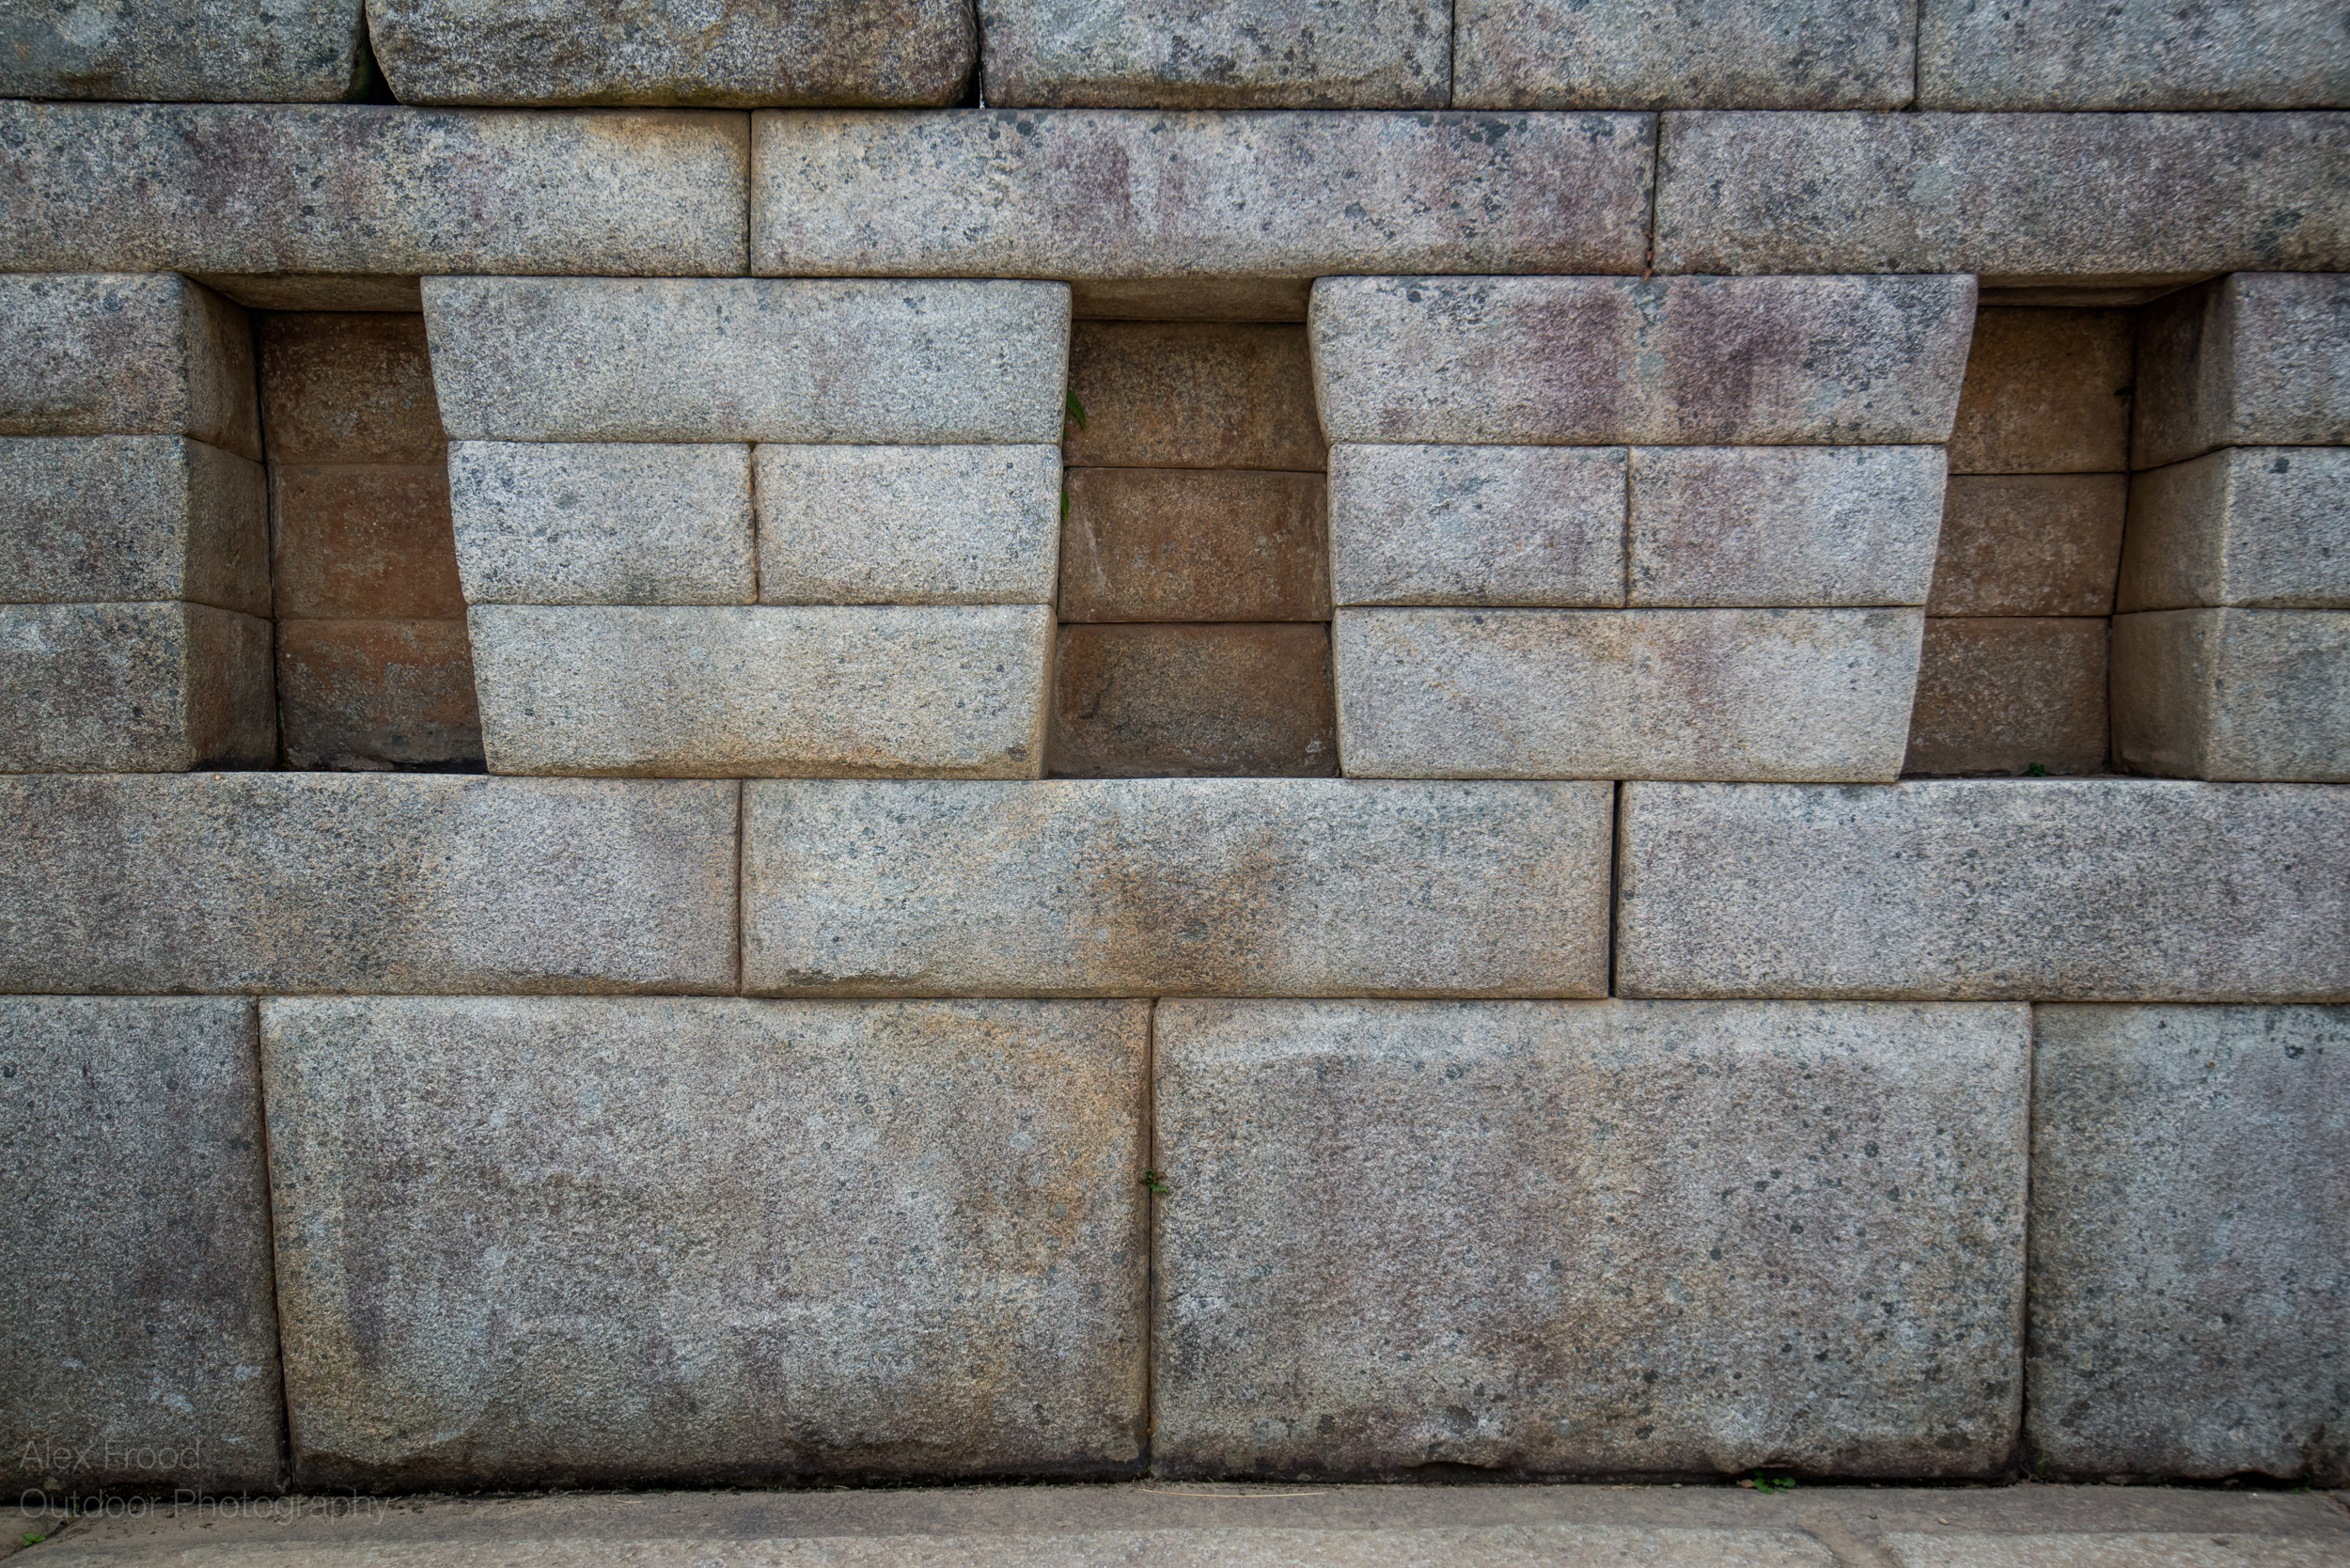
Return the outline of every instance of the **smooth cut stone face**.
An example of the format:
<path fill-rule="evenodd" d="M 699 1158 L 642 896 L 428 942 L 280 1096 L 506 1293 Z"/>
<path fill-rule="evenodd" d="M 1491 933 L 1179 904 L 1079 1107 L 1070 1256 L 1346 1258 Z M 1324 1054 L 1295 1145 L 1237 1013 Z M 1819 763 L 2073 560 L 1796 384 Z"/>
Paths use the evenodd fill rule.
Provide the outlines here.
<path fill-rule="evenodd" d="M 2342 1267 L 2350 1233 L 2350 1008 L 2044 1006 L 2035 1010 L 2029 1441 L 2058 1473 L 2219 1479 L 2248 1472 L 2338 1487 L 2350 1476 L 2350 1450 L 2338 1419 L 2350 1389 L 2350 1290 Z"/>
<path fill-rule="evenodd" d="M 1948 482 L 1933 584 L 1927 605 L 1929 617 L 2105 616 L 2114 609 L 2117 563 L 2123 556 L 2124 510 L 2142 480 L 2122 474 L 2029 476 L 1951 476 Z"/>
<path fill-rule="evenodd" d="M 128 602 L 180 599 L 251 615 L 268 615 L 271 605 L 268 516 L 262 466 L 214 447 L 176 435 L 0 438 L 0 602 Z"/>
<path fill-rule="evenodd" d="M 1329 628 L 1321 623 L 1227 624 L 1063 625 L 1059 630 L 1046 771 L 1055 776 L 1328 776 L 1339 770 Z"/>
<path fill-rule="evenodd" d="M 1651 997 L 1789 996 L 1940 999 L 2350 1001 L 2350 894 L 2338 871 L 2350 851 L 2350 792 L 2314 786 L 2210 785 L 2140 779 L 1924 781 L 1880 789 L 1627 783 L 1623 788 L 1617 960 L 1618 994 Z"/>
<path fill-rule="evenodd" d="M 483 766 L 482 734 L 466 623 L 462 619 L 304 619 L 279 623 L 276 672 L 284 755 L 288 768 L 352 770 L 422 768 L 476 771 Z"/>
<path fill-rule="evenodd" d="M 1991 308 L 1979 311 L 1948 456 L 1952 474 L 2054 474 L 2127 470 L 2133 382 L 2136 312 L 2107 309 Z"/>
<path fill-rule="evenodd" d="M 754 449 L 760 601 L 767 604 L 1051 604 L 1060 539 L 1061 452 L 1051 445 L 907 447 L 763 445 Z"/>
<path fill-rule="evenodd" d="M 1063 526 L 1058 612 L 1063 621 L 1324 621 L 1330 616 L 1330 554 L 1325 517 L 1325 481 L 1322 474 L 1191 469 L 1072 468 L 1065 474 L 1069 513 Z"/>
<path fill-rule="evenodd" d="M 0 780 L 0 990 L 14 992 L 712 992 L 734 988 L 735 788 L 689 781 L 512 780 L 442 775 L 254 773 L 170 777 L 40 776 Z"/>
<path fill-rule="evenodd" d="M 76 271 L 54 275 L 0 275 L 0 436 L 190 435 L 249 460 L 262 457 L 255 400 L 253 337 L 245 311 L 196 284 L 167 274 L 137 275 Z M 0 149 L 7 149 L 8 113 L 19 106 L 0 102 Z M 74 266 L 90 266 L 86 247 L 76 252 Z M 0 256 L 8 249 L 0 230 Z"/>
<path fill-rule="evenodd" d="M 2317 0 L 2192 0 L 2187 4 L 2092 5 L 2077 0 L 2009 10 L 1953 0 L 1925 0 L 1919 8 L 1919 104 L 1935 110 L 2287 110 L 2350 102 L 2350 57 L 2343 55 L 2340 15 Z"/>
<path fill-rule="evenodd" d="M 2029 775 L 2035 766 L 2047 775 L 2069 776 L 2105 772 L 2108 750 L 2108 629 L 2104 618 L 1928 618 L 1904 774 L 1911 776 Z"/>
<path fill-rule="evenodd" d="M 446 440 L 436 398 L 424 319 L 415 312 L 273 312 L 262 316 L 258 330 L 258 380 L 270 460 L 274 463 L 439 463 L 446 462 Z"/>
<path fill-rule="evenodd" d="M 1439 604 L 1611 607 L 1622 605 L 1625 590 L 1626 453 L 1621 448 L 1340 444 L 1330 452 L 1331 567 L 1334 598 L 1340 604 Z"/>
<path fill-rule="evenodd" d="M 2124 611 L 2226 605 L 2269 608 L 2350 608 L 2350 449 L 2318 447 L 2224 449 L 2186 463 L 2134 475 L 2130 480 L 2128 530 L 2122 556 L 2118 608 Z"/>
<path fill-rule="evenodd" d="M 244 998 L 18 996 L 0 997 L 0 1154 L 10 1175 L 0 1218 L 0 1438 L 14 1461 L 18 1487 L 90 1499 L 104 1492 L 274 1490 L 282 1466 L 282 1410 L 253 1004 Z"/>
<path fill-rule="evenodd" d="M 2029 1020 L 2026 1007 L 1660 1003 L 1419 1003 L 1166 1000 L 1155 1017 L 1156 1157 L 1169 1190 L 1156 1200 L 1153 1466 L 1179 1477 L 1405 1476 L 1433 1462 L 1513 1474 L 1739 1472 L 1757 1466 L 1859 1477 L 1983 1475 L 2007 1464 L 2019 1422 Z"/>
<path fill-rule="evenodd" d="M 1465 0 L 1456 8 L 1452 102 L 1463 108 L 1578 109 L 1749 108 L 1888 110 L 1905 106 L 1913 94 L 1914 11 L 1881 0 L 1839 0 L 1824 5 L 1794 0 L 1712 0 L 1700 5 L 1664 5 L 1653 0 L 1604 0 L 1597 5 L 1557 0 Z"/>
<path fill-rule="evenodd" d="M 984 102 L 1004 107 L 1431 109 L 1445 107 L 1451 81 L 1451 13 L 1427 0 L 1352 0 L 1341 6 L 1302 0 L 1263 0 L 1210 8 L 1170 0 L 1104 8 L 1082 0 L 985 0 L 979 8 L 985 45 Z"/>
<path fill-rule="evenodd" d="M 2214 608 L 2119 615 L 2113 622 L 2113 741 L 2116 761 L 2131 771 L 2168 776 L 2232 780 L 2350 781 L 2350 612 Z"/>
<path fill-rule="evenodd" d="M 1315 284 L 1311 321 L 1319 405 L 1333 441 L 1559 445 L 1841 444 L 1940 442 L 1950 436 L 1973 312 L 1974 283 L 1965 276 L 1813 278 L 1326 277 Z"/>
<path fill-rule="evenodd" d="M 744 986 L 752 993 L 819 995 L 1605 995 L 1606 986 L 1607 869 L 1611 792 L 1604 784 L 1374 783 L 1314 779 L 1145 779 L 1019 783 L 801 781 L 745 786 Z"/>
<path fill-rule="evenodd" d="M 104 8 L 70 4 L 25 4 L 0 19 L 0 97 L 39 100 L 77 99 L 265 102 L 331 102 L 358 96 L 365 86 L 363 0 L 296 0 L 261 7 L 232 0 L 120 0 Z"/>
<path fill-rule="evenodd" d="M 2350 444 L 2350 276 L 2342 274 L 2240 274 L 2217 279 L 2157 302 L 2140 314 L 2138 349 L 2140 383 L 2132 456 L 2135 467 L 2155 468 L 2225 446 L 2338 446 Z"/>
<path fill-rule="evenodd" d="M 271 624 L 251 616 L 184 603 L 0 604 L 0 710 L 11 717 L 0 735 L 0 773 L 156 773 L 212 767 L 266 767 L 275 760 L 275 720 L 271 674 Z"/>
<path fill-rule="evenodd" d="M 1340 756 L 1350 776 L 1782 779 L 1889 781 L 1898 775 L 1916 682 L 1922 612 L 1918 609 L 1602 610 L 1347 608 L 1339 611 L 1335 628 Z"/>
<path fill-rule="evenodd" d="M 1061 434 L 1066 463 L 1076 467 L 1323 470 L 1327 450 L 1318 419 L 1308 339 L 1303 325 L 1166 321 L 1082 321 L 1072 328 L 1069 392 L 1085 413 L 1081 423 L 1073 411 Z"/>
<path fill-rule="evenodd" d="M 1106 1475 L 1131 1471 L 1141 1454 L 1146 1309 L 1142 1112 L 1148 1002 L 795 1003 L 430 997 L 273 1000 L 263 1004 L 273 1187 L 295 1477 L 306 1487 L 404 1483 L 456 1487 L 957 1475 Z"/>
<path fill-rule="evenodd" d="M 531 444 L 466 441 L 451 446 L 448 480 L 458 565 L 468 604 L 746 604 L 755 598 L 750 447 L 738 444 Z"/>
<path fill-rule="evenodd" d="M 447 463 L 275 463 L 269 467 L 269 491 L 274 529 L 274 579 L 275 613 L 281 619 L 376 618 L 461 619 L 466 607 L 451 519 L 450 478 Z"/>

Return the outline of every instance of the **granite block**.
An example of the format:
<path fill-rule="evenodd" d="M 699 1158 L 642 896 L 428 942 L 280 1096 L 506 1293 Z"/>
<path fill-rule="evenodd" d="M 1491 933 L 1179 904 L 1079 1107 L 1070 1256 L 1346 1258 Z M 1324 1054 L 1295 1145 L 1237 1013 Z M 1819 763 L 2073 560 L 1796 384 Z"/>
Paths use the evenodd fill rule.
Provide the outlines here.
<path fill-rule="evenodd" d="M 1624 604 L 1627 458 L 1623 448 L 1341 444 L 1331 447 L 1329 480 L 1333 593 L 1340 604 L 1441 604 L 1615 607 Z"/>

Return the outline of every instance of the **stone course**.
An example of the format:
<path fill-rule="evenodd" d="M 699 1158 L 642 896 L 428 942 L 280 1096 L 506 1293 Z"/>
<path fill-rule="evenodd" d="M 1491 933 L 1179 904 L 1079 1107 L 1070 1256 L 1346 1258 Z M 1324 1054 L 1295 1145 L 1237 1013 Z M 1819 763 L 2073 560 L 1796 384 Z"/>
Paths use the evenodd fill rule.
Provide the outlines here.
<path fill-rule="evenodd" d="M 1599 5 L 1558 0 L 1463 0 L 1454 17 L 1453 103 L 1458 107 L 1492 109 L 1660 109 L 1664 108 L 1894 109 L 1906 106 L 1911 96 L 1917 25 L 1911 9 L 1878 0 L 1840 0 L 1825 5 L 1776 0 L 1716 0 L 1703 4 L 1659 5 L 1653 0 L 1605 0 Z"/>
<path fill-rule="evenodd" d="M 747 604 L 756 598 L 750 447 L 736 444 L 540 444 L 463 441 L 451 445 L 447 484 L 454 525 L 455 557 L 467 604 Z"/>
<path fill-rule="evenodd" d="M 377 312 L 272 312 L 258 325 L 259 395 L 272 463 L 431 464 L 446 462 L 446 440 L 437 401 L 424 320 L 418 314 Z"/>
<path fill-rule="evenodd" d="M 1438 604 L 1612 607 L 1624 604 L 1628 454 L 1622 448 L 1340 444 L 1329 449 L 1331 569 L 1335 603 L 1351 605 Z"/>
<path fill-rule="evenodd" d="M 188 436 L 250 460 L 261 457 L 254 398 L 254 349 L 244 311 L 212 291 L 177 276 L 87 274 L 47 275 L 23 273 L 0 276 L 0 435 L 57 436 L 172 434 Z M 17 105 L 0 102 L 0 151 L 5 151 L 6 118 Z"/>
<path fill-rule="evenodd" d="M 1913 776 L 1993 774 L 2072 776 L 2104 772 L 2108 753 L 2108 626 L 2102 617 L 2007 617 L 1943 618 L 1929 616 L 1920 651 L 1919 682 L 1903 773 Z"/>
<path fill-rule="evenodd" d="M 79 437 L 0 437 L 0 603 L 124 602 L 181 600 L 250 615 L 270 611 L 269 531 L 263 472 L 258 463 L 201 442 L 175 435 L 102 435 Z"/>
<path fill-rule="evenodd" d="M 2213 608 L 2162 611 L 2119 616 L 2113 621 L 2113 740 L 2116 761 L 2131 771 L 2179 778 L 2350 782 L 2350 612 Z"/>
<path fill-rule="evenodd" d="M 1047 604 L 1053 601 L 1061 525 L 1057 499 L 1062 471 L 1058 448 L 1045 445 L 898 447 L 764 445 L 753 456 L 758 515 L 760 598 L 765 604 Z"/>
<path fill-rule="evenodd" d="M 271 510 L 275 525 L 274 567 L 274 610 L 280 619 L 375 618 L 461 619 L 465 606 L 453 532 L 446 463 L 272 463 L 268 471 Z"/>
<path fill-rule="evenodd" d="M 1167 0 L 1106 8 L 1073 0 L 984 0 L 979 8 L 985 43 L 985 100 L 1008 107 L 1444 109 L 1451 84 L 1451 12 L 1426 0 L 1359 0 L 1341 6 L 1267 0 L 1210 9 Z"/>
<path fill-rule="evenodd" d="M 1918 104 L 1935 110 L 2283 110 L 2350 104 L 2350 57 L 2343 55 L 2339 18 L 2312 0 L 2251 0 L 2248 3 L 2095 5 L 2076 0 L 2010 9 L 1957 0 L 1924 0 L 1919 10 Z"/>
<path fill-rule="evenodd" d="M 1979 311 L 1948 453 L 1951 474 L 2064 474 L 2127 470 L 2132 405 L 2135 321 L 2132 311 L 1990 308 Z"/>
<path fill-rule="evenodd" d="M 2133 476 L 2130 486 L 2128 531 L 2122 554 L 2118 607 L 2123 611 L 2234 605 L 2257 608 L 2350 608 L 2350 450 L 2339 447 L 2238 447 Z"/>
<path fill-rule="evenodd" d="M 470 642 L 462 619 L 287 619 L 278 626 L 276 676 L 285 765 L 292 769 L 478 771 L 483 743 Z"/>
<path fill-rule="evenodd" d="M 1073 325 L 1070 348 L 1070 394 L 1086 413 L 1063 430 L 1064 459 L 1073 467 L 1318 470 L 1326 465 L 1308 335 L 1299 325 L 1084 321 Z"/>
<path fill-rule="evenodd" d="M 1047 743 L 1046 772 L 1057 776 L 1326 776 L 1338 772 L 1337 725 L 1328 628 L 1325 624 L 1144 624 L 1063 625 L 1057 651 L 1055 697 Z"/>
<path fill-rule="evenodd" d="M 2154 468 L 2228 446 L 2350 445 L 2350 274 L 2311 274 L 2236 273 L 2160 301 L 2143 313 L 2139 329 L 2140 387 L 2131 459 L 2138 468 Z"/>
<path fill-rule="evenodd" d="M 1067 473 L 1068 513 L 1060 554 L 1058 612 L 1064 622 L 1326 620 L 1332 611 L 1324 478 L 1321 474 L 1216 469 L 1072 468 Z"/>
<path fill-rule="evenodd" d="M 0 98 L 29 99 L 290 102 L 333 102 L 359 97 L 367 86 L 366 32 L 361 0 L 298 0 L 263 7 L 214 1 L 191 5 L 182 0 L 124 0 L 101 8 L 59 0 L 29 0 L 0 19 Z"/>
<path fill-rule="evenodd" d="M 165 602 L 0 604 L 0 710 L 10 716 L 0 735 L 0 773 L 141 773 L 269 765 L 275 753 L 269 622 L 203 604 Z"/>
<path fill-rule="evenodd" d="M 2124 556 L 2124 516 L 2144 480 L 2116 474 L 1950 476 L 1931 592 L 1926 602 L 1929 617 L 2105 616 L 2115 608 L 2117 562 Z"/>

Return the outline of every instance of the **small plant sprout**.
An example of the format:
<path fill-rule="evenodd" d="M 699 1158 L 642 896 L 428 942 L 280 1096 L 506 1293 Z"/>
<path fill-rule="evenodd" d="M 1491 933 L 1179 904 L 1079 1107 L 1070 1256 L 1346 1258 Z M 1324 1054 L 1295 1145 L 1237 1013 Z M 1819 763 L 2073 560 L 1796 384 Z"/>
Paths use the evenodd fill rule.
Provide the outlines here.
<path fill-rule="evenodd" d="M 1065 393 L 1066 417 L 1076 425 L 1080 432 L 1088 429 L 1088 416 L 1083 404 L 1073 390 Z"/>
<path fill-rule="evenodd" d="M 2027 769 L 2027 776 L 2032 777 L 2044 777 L 2049 776 L 2044 764 L 2036 761 L 2029 764 Z"/>
<path fill-rule="evenodd" d="M 1146 1169 L 1141 1179 L 1142 1184 L 1152 1193 L 1162 1195 L 1167 1194 L 1170 1190 L 1162 1173 L 1154 1169 Z"/>

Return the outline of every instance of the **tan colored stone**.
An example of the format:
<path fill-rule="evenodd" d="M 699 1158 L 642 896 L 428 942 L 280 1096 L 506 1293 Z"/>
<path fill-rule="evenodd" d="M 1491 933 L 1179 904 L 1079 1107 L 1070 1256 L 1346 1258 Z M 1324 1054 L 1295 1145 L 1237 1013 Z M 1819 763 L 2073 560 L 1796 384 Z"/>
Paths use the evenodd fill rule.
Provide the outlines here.
<path fill-rule="evenodd" d="M 1085 321 L 1073 327 L 1068 390 L 1085 411 L 1082 422 L 1073 415 L 1062 434 L 1065 462 L 1076 467 L 1167 467 L 1319 470 L 1326 465 L 1326 450 L 1316 411 L 1315 386 L 1306 330 L 1296 325 L 1135 321 Z"/>
<path fill-rule="evenodd" d="M 2350 609 L 2350 447 L 2236 447 L 2131 477 L 2127 536 L 2123 547 L 2118 606 L 2123 611 L 2231 605 L 2263 608 Z"/>
<path fill-rule="evenodd" d="M 1700 5 L 1668 5 L 1650 0 L 1465 0 L 1456 10 L 1452 102 L 1459 107 L 1496 109 L 1646 109 L 1721 107 L 1796 109 L 1902 108 L 1911 97 L 1915 39 L 1914 12 L 1883 0 L 1841 0 L 1825 5 L 1786 0 L 1721 0 Z"/>
<path fill-rule="evenodd" d="M 277 630 L 277 677 L 282 745 L 287 765 L 298 769 L 479 769 L 483 760 L 482 739 L 466 625 L 462 619 L 284 620 Z"/>
<path fill-rule="evenodd" d="M 1212 109 L 1263 108 L 1381 109 L 1446 107 L 1450 83 L 1451 13 L 1425 0 L 1353 0 L 1341 7 L 1304 0 L 1247 0 L 1247 4 L 1204 7 L 1187 0 L 1129 0 L 1109 8 L 1081 0 L 986 0 L 980 8 L 985 44 L 984 99 L 990 105 Z"/>
<path fill-rule="evenodd" d="M 2107 622 L 2103 619 L 1930 618 L 1927 621 L 1904 774 L 1931 776 L 2044 774 L 2059 776 L 2104 772 L 2108 747 L 2107 698 Z"/>
<path fill-rule="evenodd" d="M 2155 468 L 2225 446 L 2350 446 L 2350 273 L 2244 273 L 2224 276 L 2158 301 L 2141 313 L 2138 348 L 2139 388 L 2131 455 L 2134 467 Z"/>
<path fill-rule="evenodd" d="M 1451 604 L 1615 607 L 1623 604 L 1627 457 L 1622 448 L 1340 444 L 1331 447 L 1330 478 L 1333 593 L 1341 604 Z"/>
<path fill-rule="evenodd" d="M 2117 565 L 2123 550 L 2123 522 L 2134 481 L 2124 474 L 1950 477 L 1948 485 L 1933 585 L 1927 604 L 1929 617 L 2106 616 L 2114 609 Z"/>
<path fill-rule="evenodd" d="M 270 612 L 269 528 L 262 466 L 207 444 L 176 435 L 0 438 L 0 602 L 127 602 L 181 599 L 256 616 Z"/>
<path fill-rule="evenodd" d="M 759 512 L 760 599 L 765 604 L 1051 604 L 1061 529 L 1061 459 L 1058 447 L 1042 444 L 938 447 L 766 445 L 756 447 L 753 458 Z"/>
<path fill-rule="evenodd" d="M 2150 612 L 2116 617 L 2113 623 L 2113 750 L 2118 766 L 2138 773 L 2188 778 L 2350 782 L 2350 612 L 2210 608 Z"/>
<path fill-rule="evenodd" d="M 180 276 L 77 273 L 0 274 L 0 435 L 173 434 L 189 436 L 248 459 L 260 459 L 251 330 L 243 309 Z M 0 153 L 8 148 L 8 118 L 19 105 L 0 102 Z M 8 250 L 5 226 L 0 226 L 0 257 Z M 0 194 L 8 177 L 0 171 Z"/>
<path fill-rule="evenodd" d="M 1328 776 L 1339 770 L 1328 627 L 1323 624 L 1063 625 L 1059 635 L 1046 771 L 1057 776 L 1121 777 L 1166 776 Z"/>
<path fill-rule="evenodd" d="M 756 598 L 751 450 L 741 444 L 458 442 L 451 446 L 448 491 L 456 529 L 456 565 L 469 604 L 744 604 Z"/>
<path fill-rule="evenodd" d="M 0 710 L 10 716 L 0 731 L 0 773 L 171 773 L 197 768 L 267 766 L 275 760 L 275 716 L 272 697 L 270 624 L 253 617 L 200 604 L 173 603 L 0 604 Z"/>
<path fill-rule="evenodd" d="M 415 315 L 422 310 L 420 277 L 354 274 L 280 273 L 250 274 L 191 273 L 196 281 L 254 311 L 319 312 L 379 311 Z"/>
<path fill-rule="evenodd" d="M 284 619 L 368 618 L 461 619 L 465 609 L 453 538 L 447 465 L 432 464 L 271 464 L 269 488 L 276 529 L 274 566 L 276 614 Z"/>
<path fill-rule="evenodd" d="M 441 463 L 447 461 L 422 315 L 369 313 L 274 313 L 263 316 L 259 327 L 259 384 L 269 459 L 274 463 Z"/>
<path fill-rule="evenodd" d="M 2123 310 L 1986 308 L 1979 312 L 1948 455 L 1951 474 L 2048 474 L 2122 471 L 2127 469 L 2136 316 Z"/>
<path fill-rule="evenodd" d="M 1325 482 L 1321 474 L 1196 469 L 1072 468 L 1066 473 L 1067 513 L 1060 550 L 1058 612 L 1064 621 L 1240 621 L 1325 620 L 1331 616 Z"/>
<path fill-rule="evenodd" d="M 1076 319 L 1149 321 L 1302 322 L 1307 319 L 1312 280 L 1308 277 L 1246 276 L 1110 278 L 1073 282 L 1073 312 Z"/>

